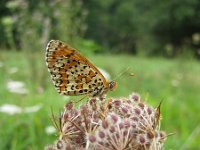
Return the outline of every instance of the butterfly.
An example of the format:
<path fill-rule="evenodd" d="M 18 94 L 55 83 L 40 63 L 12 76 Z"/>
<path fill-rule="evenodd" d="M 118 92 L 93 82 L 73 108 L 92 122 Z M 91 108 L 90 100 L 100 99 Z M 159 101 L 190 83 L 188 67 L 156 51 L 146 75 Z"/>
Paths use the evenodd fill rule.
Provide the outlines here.
<path fill-rule="evenodd" d="M 84 95 L 88 95 L 89 97 L 93 97 L 100 96 L 110 91 L 114 90 L 117 86 L 117 82 L 115 81 L 108 81 L 102 74 L 90 61 L 80 54 L 77 50 L 66 44 L 65 43 L 58 40 L 52 40 L 47 44 L 46 53 L 46 62 L 48 69 L 49 73 L 50 71 L 52 81 L 56 88 L 58 92 L 59 93 L 63 95 L 73 96 Z"/>

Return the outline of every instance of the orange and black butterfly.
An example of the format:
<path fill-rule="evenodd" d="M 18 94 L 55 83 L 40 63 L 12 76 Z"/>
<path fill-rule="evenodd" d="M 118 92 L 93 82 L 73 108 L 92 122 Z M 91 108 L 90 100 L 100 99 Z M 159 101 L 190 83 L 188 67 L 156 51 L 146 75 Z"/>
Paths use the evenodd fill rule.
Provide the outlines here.
<path fill-rule="evenodd" d="M 100 71 L 88 60 L 83 56 L 76 50 L 68 45 L 58 40 L 51 40 L 48 44 L 46 50 L 46 63 L 49 71 L 51 75 L 51 78 L 57 90 L 60 94 L 71 96 L 84 95 L 88 95 L 89 97 L 93 97 L 102 95 L 106 93 L 110 90 L 112 91 L 113 90 L 117 87 L 117 83 L 114 81 L 107 81 Z"/>

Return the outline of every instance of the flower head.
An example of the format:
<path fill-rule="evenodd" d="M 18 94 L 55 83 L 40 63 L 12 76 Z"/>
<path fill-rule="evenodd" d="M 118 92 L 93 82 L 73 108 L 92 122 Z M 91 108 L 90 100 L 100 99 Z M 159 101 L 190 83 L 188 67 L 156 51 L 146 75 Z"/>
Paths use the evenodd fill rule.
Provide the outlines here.
<path fill-rule="evenodd" d="M 164 131 L 159 131 L 160 109 L 160 105 L 155 109 L 143 102 L 138 94 L 133 93 L 127 98 L 112 98 L 100 100 L 97 98 L 91 98 L 87 103 L 82 105 L 80 109 L 74 108 L 73 103 L 68 103 L 64 108 L 64 110 L 60 118 L 61 127 L 60 136 L 57 143 L 57 150 L 59 145 L 73 149 L 91 149 L 89 150 L 98 149 L 110 150 L 137 149 L 161 150 L 167 136 Z"/>

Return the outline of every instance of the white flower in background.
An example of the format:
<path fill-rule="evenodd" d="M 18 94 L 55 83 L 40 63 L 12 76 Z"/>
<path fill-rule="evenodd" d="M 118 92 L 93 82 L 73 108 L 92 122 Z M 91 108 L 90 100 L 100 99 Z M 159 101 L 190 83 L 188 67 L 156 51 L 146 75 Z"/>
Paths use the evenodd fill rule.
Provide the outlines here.
<path fill-rule="evenodd" d="M 23 108 L 20 107 L 15 105 L 9 104 L 5 104 L 1 106 L 0 107 L 0 112 L 1 112 L 11 115 L 22 113 L 33 113 L 39 111 L 42 107 L 42 105 L 40 104 L 36 105 Z"/>
<path fill-rule="evenodd" d="M 98 68 L 99 70 L 107 80 L 110 80 L 110 74 L 104 70 L 100 68 Z"/>
<path fill-rule="evenodd" d="M 56 130 L 54 126 L 48 126 L 45 128 L 45 132 L 49 135 L 56 133 Z"/>
<path fill-rule="evenodd" d="M 28 91 L 25 87 L 25 83 L 24 83 L 20 81 L 15 81 L 9 80 L 7 83 L 7 88 L 11 93 L 26 94 L 28 93 Z"/>
<path fill-rule="evenodd" d="M 192 42 L 195 44 L 199 44 L 200 42 L 200 33 L 194 33 L 192 36 Z"/>
<path fill-rule="evenodd" d="M 17 67 L 13 67 L 9 69 L 8 72 L 8 73 L 13 74 L 17 72 L 18 70 L 18 68 Z"/>
<path fill-rule="evenodd" d="M 1 106 L 0 107 L 0 112 L 6 113 L 10 115 L 13 115 L 18 113 L 22 113 L 22 109 L 19 107 L 15 105 L 9 104 L 5 104 Z"/>
<path fill-rule="evenodd" d="M 29 107 L 25 107 L 23 110 L 23 112 L 27 113 L 31 113 L 39 111 L 42 107 L 42 104 L 38 104 L 38 105 L 31 106 Z"/>

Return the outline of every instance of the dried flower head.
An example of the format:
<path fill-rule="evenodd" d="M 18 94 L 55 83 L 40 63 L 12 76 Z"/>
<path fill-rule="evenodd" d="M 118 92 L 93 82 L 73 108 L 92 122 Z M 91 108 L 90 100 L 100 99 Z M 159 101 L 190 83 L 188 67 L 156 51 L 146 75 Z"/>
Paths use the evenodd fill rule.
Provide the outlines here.
<path fill-rule="evenodd" d="M 94 98 L 90 99 L 87 103 L 82 105 L 79 109 L 75 108 L 72 103 L 66 104 L 60 118 L 60 136 L 56 144 L 53 148 L 58 149 L 67 150 L 65 149 L 100 150 L 129 150 L 133 149 L 140 150 L 161 150 L 165 141 L 167 136 L 164 132 L 159 130 L 160 112 L 160 105 L 155 109 L 143 102 L 138 94 L 134 93 L 127 98 L 111 98 L 107 99 L 101 97 L 101 101 L 99 98 Z"/>

